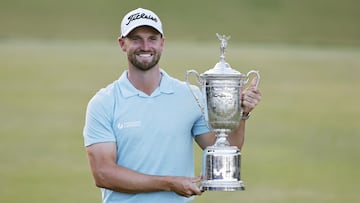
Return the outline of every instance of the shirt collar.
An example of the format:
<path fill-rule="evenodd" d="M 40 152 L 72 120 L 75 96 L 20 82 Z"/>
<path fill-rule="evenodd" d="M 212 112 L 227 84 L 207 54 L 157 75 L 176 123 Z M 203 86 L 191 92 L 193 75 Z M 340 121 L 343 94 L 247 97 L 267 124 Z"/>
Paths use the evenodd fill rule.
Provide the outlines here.
<path fill-rule="evenodd" d="M 143 96 L 154 97 L 159 95 L 160 94 L 170 94 L 174 93 L 174 91 L 170 76 L 163 70 L 161 68 L 160 71 L 162 76 L 159 87 L 151 94 L 153 95 L 147 95 L 145 94 L 141 91 L 135 88 L 127 78 L 128 72 L 127 70 L 123 72 L 118 81 L 120 90 L 121 90 L 123 96 L 126 98 L 138 95 L 139 96 Z"/>

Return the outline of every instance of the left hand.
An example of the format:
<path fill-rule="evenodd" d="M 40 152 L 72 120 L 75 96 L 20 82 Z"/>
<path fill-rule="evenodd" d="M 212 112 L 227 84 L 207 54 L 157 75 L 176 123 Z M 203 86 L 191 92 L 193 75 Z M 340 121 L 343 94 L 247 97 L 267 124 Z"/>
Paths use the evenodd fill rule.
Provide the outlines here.
<path fill-rule="evenodd" d="M 249 87 L 243 91 L 242 95 L 242 104 L 243 112 L 248 113 L 252 111 L 260 101 L 262 96 L 260 91 L 256 86 L 257 78 L 253 78 Z"/>

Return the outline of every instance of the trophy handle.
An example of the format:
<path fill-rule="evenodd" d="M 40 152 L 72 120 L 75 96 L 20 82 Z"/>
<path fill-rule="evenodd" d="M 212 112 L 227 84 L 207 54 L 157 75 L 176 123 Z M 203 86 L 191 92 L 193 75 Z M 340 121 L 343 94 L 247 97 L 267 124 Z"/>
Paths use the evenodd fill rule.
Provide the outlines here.
<path fill-rule="evenodd" d="M 196 70 L 188 70 L 186 74 L 186 83 L 189 89 L 196 101 L 198 105 L 201 110 L 202 115 L 206 118 L 205 119 L 207 118 L 204 105 L 202 105 L 198 97 L 191 87 L 191 84 L 189 80 L 189 76 L 192 74 L 196 76 L 196 82 L 202 87 L 203 80 L 201 78 L 199 74 Z"/>
<path fill-rule="evenodd" d="M 190 85 L 189 77 L 192 73 L 193 74 L 196 76 L 196 83 L 197 81 L 199 85 L 202 85 L 202 79 L 200 77 L 199 73 L 195 70 L 188 70 L 186 76 L 186 81 L 187 85 Z"/>
<path fill-rule="evenodd" d="M 257 89 L 260 81 L 260 76 L 259 71 L 253 70 L 252 70 L 248 72 L 246 76 L 247 79 L 246 80 L 244 83 L 247 84 L 249 81 L 250 76 L 253 74 L 257 75 L 256 76 L 256 84 L 255 86 Z"/>

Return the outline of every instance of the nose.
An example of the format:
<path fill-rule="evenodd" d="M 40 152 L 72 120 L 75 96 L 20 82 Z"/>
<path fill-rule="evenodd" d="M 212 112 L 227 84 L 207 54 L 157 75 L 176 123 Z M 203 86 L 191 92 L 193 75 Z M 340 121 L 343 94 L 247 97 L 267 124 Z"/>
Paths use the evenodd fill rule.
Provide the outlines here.
<path fill-rule="evenodd" d="M 142 48 L 145 52 L 146 51 L 150 50 L 150 44 L 147 40 L 143 40 L 142 45 L 141 49 Z"/>

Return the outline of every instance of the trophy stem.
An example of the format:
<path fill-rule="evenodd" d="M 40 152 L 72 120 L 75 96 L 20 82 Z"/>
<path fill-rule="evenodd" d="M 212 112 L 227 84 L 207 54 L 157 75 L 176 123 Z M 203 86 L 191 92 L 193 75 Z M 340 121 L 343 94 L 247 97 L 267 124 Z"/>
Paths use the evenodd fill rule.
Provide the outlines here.
<path fill-rule="evenodd" d="M 214 130 L 216 131 L 216 138 L 217 138 L 215 142 L 214 146 L 219 147 L 231 146 L 230 145 L 230 144 L 227 139 L 228 135 L 226 133 L 230 131 L 231 130 L 225 129 L 218 129 Z"/>

